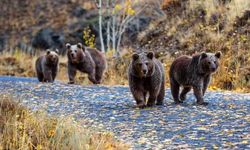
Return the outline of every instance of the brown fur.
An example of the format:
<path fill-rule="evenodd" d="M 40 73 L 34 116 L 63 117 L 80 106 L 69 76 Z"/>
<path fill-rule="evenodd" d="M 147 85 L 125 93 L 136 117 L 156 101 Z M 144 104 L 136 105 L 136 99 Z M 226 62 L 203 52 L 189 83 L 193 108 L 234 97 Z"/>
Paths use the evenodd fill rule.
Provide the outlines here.
<path fill-rule="evenodd" d="M 146 106 L 154 106 L 156 101 L 156 105 L 162 105 L 163 103 L 165 92 L 165 77 L 163 67 L 160 61 L 158 60 L 154 57 L 154 53 L 150 52 L 147 53 L 133 54 L 131 63 L 130 63 L 128 72 L 129 84 L 130 90 L 133 96 L 136 101 L 138 107 L 143 108 Z M 149 95 L 148 102 L 147 100 L 147 92 Z"/>
<path fill-rule="evenodd" d="M 219 65 L 219 60 L 221 56 L 221 52 L 217 52 L 216 54 L 210 53 L 203 53 L 196 55 L 192 57 L 186 56 L 182 56 L 176 59 L 172 64 L 170 68 L 170 73 L 169 71 L 170 78 L 171 92 L 174 99 L 175 103 L 181 103 L 186 99 L 186 95 L 193 87 L 194 93 L 194 94 L 197 100 L 197 104 L 203 105 L 207 105 L 209 103 L 205 102 L 203 97 L 206 91 L 210 81 L 211 77 L 211 76 L 217 69 Z M 183 90 L 179 96 L 179 90 L 180 86 L 183 86 Z"/>
<path fill-rule="evenodd" d="M 58 65 L 59 61 L 58 50 L 54 51 L 47 50 L 46 54 L 42 56 L 41 56 L 37 59 L 35 64 L 36 68 L 36 71 L 38 79 L 41 82 L 54 82 L 55 79 L 58 71 Z"/>
<path fill-rule="evenodd" d="M 95 84 L 100 84 L 102 80 L 103 75 L 107 67 L 107 64 L 105 56 L 99 51 L 93 48 L 89 48 L 83 47 L 81 43 L 76 44 L 78 45 L 74 45 L 66 44 L 67 49 L 68 63 L 68 69 L 69 83 L 72 84 L 75 82 L 75 78 L 77 70 L 88 74 L 88 77 L 91 82 Z"/>

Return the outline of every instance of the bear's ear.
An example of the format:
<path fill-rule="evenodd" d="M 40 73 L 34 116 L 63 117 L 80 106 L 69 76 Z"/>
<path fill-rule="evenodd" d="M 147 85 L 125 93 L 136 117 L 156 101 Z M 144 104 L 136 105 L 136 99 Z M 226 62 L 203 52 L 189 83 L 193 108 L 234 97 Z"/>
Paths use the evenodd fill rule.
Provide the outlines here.
<path fill-rule="evenodd" d="M 208 55 L 204 52 L 202 53 L 201 54 L 200 58 L 203 59 L 207 57 Z"/>
<path fill-rule="evenodd" d="M 59 54 L 59 50 L 57 49 L 55 49 L 55 51 L 58 55 Z"/>
<path fill-rule="evenodd" d="M 136 53 L 135 52 L 132 56 L 133 61 L 134 60 L 137 60 L 139 57 L 140 56 Z"/>
<path fill-rule="evenodd" d="M 222 55 L 223 54 L 219 51 L 215 53 L 215 56 L 219 59 Z"/>
<path fill-rule="evenodd" d="M 72 44 L 67 43 L 66 46 L 67 49 L 70 49 L 71 45 Z"/>
<path fill-rule="evenodd" d="M 154 57 L 154 52 L 149 52 L 148 51 L 147 56 L 149 59 L 153 59 Z"/>
<path fill-rule="evenodd" d="M 46 51 L 47 56 L 48 55 L 50 54 L 50 50 L 48 48 Z"/>
<path fill-rule="evenodd" d="M 83 47 L 81 43 L 78 43 L 77 46 L 77 48 L 82 49 Z"/>

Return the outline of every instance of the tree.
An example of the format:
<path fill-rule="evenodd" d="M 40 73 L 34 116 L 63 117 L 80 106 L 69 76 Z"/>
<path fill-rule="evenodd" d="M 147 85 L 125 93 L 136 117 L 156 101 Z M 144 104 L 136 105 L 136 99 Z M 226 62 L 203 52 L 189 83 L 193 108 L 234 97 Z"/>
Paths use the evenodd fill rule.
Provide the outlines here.
<path fill-rule="evenodd" d="M 109 51 L 110 50 L 114 50 L 115 52 L 115 57 L 120 57 L 120 48 L 123 34 L 128 26 L 128 23 L 131 21 L 147 7 L 147 3 L 144 2 L 136 7 L 138 3 L 137 1 L 129 0 L 123 0 L 119 1 L 115 0 L 106 0 L 106 4 L 105 6 L 103 2 L 102 4 L 102 0 L 99 0 L 99 3 L 96 2 L 99 13 L 99 32 L 101 43 L 102 51 L 106 51 L 104 50 L 104 46 L 102 30 L 103 23 L 102 25 L 102 16 L 105 12 L 106 23 L 107 22 L 105 27 L 106 27 L 107 40 L 106 43 Z M 112 45 L 109 43 L 112 42 Z"/>
<path fill-rule="evenodd" d="M 95 0 L 97 8 L 98 8 L 99 18 L 99 33 L 101 45 L 101 50 L 104 54 L 105 52 L 104 44 L 103 40 L 102 25 L 102 0 L 99 0 L 99 2 L 96 0 Z"/>

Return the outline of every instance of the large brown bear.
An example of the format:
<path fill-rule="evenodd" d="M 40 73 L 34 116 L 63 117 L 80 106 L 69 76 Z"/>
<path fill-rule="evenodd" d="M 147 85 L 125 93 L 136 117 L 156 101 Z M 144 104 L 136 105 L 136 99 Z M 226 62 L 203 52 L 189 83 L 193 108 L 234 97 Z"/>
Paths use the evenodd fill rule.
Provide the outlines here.
<path fill-rule="evenodd" d="M 186 99 L 186 95 L 193 87 L 194 94 L 197 100 L 197 104 L 202 105 L 206 105 L 209 103 L 205 102 L 203 97 L 209 84 L 211 77 L 211 76 L 217 69 L 219 65 L 219 60 L 221 57 L 221 52 L 216 52 L 218 53 L 203 53 L 192 56 L 194 57 L 182 56 L 180 57 L 175 60 L 172 64 L 170 68 L 170 73 L 169 71 L 170 78 L 171 92 L 174 99 L 175 103 L 181 103 Z M 179 92 L 180 86 L 184 86 L 182 91 L 179 96 Z"/>
<path fill-rule="evenodd" d="M 85 47 L 80 43 L 79 43 L 76 45 L 72 45 L 68 43 L 66 45 L 67 50 L 68 64 L 68 70 L 69 84 L 74 84 L 75 82 L 75 78 L 77 70 L 88 74 L 88 77 L 91 82 L 95 84 L 100 84 L 102 80 L 102 77 L 104 73 L 106 68 L 107 68 L 107 64 L 105 56 L 99 51 L 93 48 L 89 48 Z"/>
<path fill-rule="evenodd" d="M 132 60 L 129 66 L 128 73 L 130 91 L 131 91 L 133 96 L 136 101 L 137 105 L 139 108 L 143 108 L 146 106 L 151 107 L 149 106 L 158 105 L 162 105 L 163 103 L 165 92 L 165 79 L 164 70 L 162 65 L 160 61 L 156 59 L 153 52 L 143 52 L 141 53 L 137 53 L 133 54 L 132 59 Z M 147 99 L 147 95 L 149 95 L 148 100 Z"/>
<path fill-rule="evenodd" d="M 58 71 L 59 56 L 58 55 L 59 51 L 57 50 L 55 51 L 47 50 L 46 54 L 42 56 L 41 56 L 36 60 L 35 64 L 37 76 L 39 81 L 42 82 L 54 82 L 55 79 Z"/>

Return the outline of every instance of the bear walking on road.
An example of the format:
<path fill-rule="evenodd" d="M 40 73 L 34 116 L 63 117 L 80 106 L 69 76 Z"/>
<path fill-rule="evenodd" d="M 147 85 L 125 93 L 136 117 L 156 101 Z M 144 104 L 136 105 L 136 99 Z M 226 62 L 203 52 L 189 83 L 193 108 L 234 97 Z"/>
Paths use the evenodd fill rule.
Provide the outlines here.
<path fill-rule="evenodd" d="M 136 53 L 132 55 L 132 60 L 129 66 L 128 72 L 129 84 L 130 90 L 139 108 L 143 108 L 146 106 L 151 107 L 149 106 L 158 105 L 162 105 L 163 103 L 165 92 L 165 78 L 163 66 L 160 61 L 156 59 L 153 52 L 144 52 L 140 53 Z M 147 95 L 149 95 L 148 100 L 147 99 Z"/>
<path fill-rule="evenodd" d="M 41 82 L 54 82 L 55 79 L 58 71 L 59 56 L 58 55 L 59 51 L 57 50 L 55 51 L 47 50 L 45 55 L 38 57 L 38 58 L 35 63 L 36 71 L 38 79 Z"/>
<path fill-rule="evenodd" d="M 95 84 L 100 84 L 102 80 L 102 78 L 106 68 L 107 68 L 107 64 L 105 56 L 99 51 L 93 48 L 89 48 L 85 47 L 80 43 L 79 43 L 76 45 L 72 45 L 68 43 L 66 45 L 67 50 L 68 62 L 68 70 L 69 84 L 74 84 L 75 82 L 75 78 L 77 70 L 88 74 L 88 77 L 91 82 Z"/>
<path fill-rule="evenodd" d="M 209 84 L 211 77 L 212 74 L 217 71 L 219 64 L 219 60 L 221 57 L 221 52 L 216 52 L 218 53 L 203 53 L 195 55 L 192 57 L 186 56 L 182 56 L 176 59 L 172 64 L 170 68 L 170 73 L 169 71 L 170 78 L 171 92 L 174 100 L 176 104 L 182 103 L 186 98 L 186 94 L 193 88 L 194 94 L 197 100 L 197 104 L 202 105 L 206 105 L 209 103 L 205 102 L 203 97 Z M 180 86 L 183 86 L 183 89 L 179 95 Z"/>

